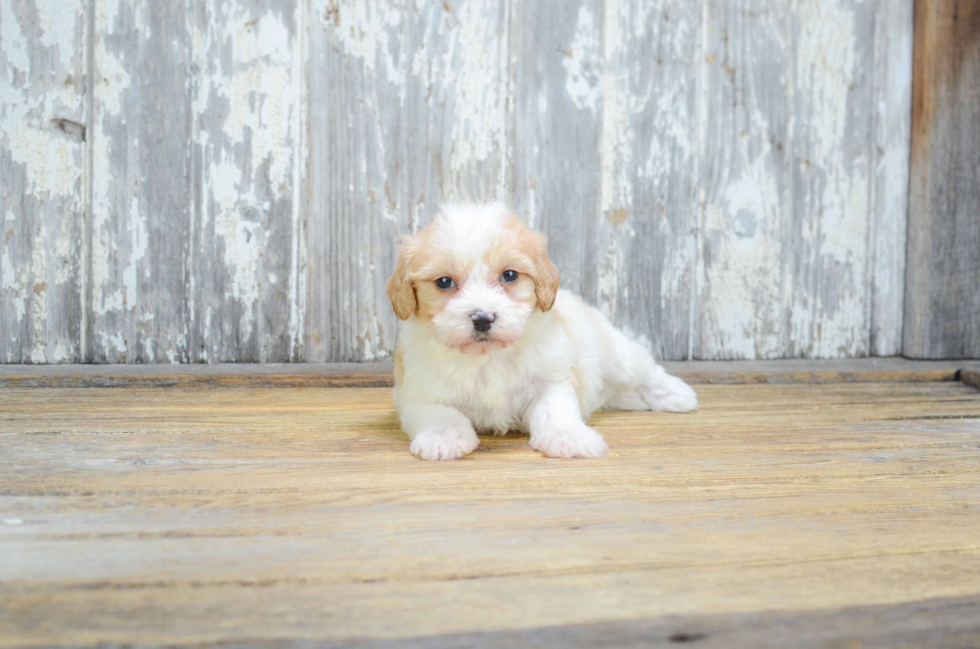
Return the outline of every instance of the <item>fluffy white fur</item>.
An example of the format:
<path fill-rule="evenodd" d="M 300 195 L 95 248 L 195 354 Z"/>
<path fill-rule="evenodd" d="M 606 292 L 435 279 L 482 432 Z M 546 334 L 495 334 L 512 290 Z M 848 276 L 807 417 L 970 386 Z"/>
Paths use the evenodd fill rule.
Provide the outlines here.
<path fill-rule="evenodd" d="M 421 234 L 406 240 L 395 275 L 389 280 L 388 292 L 397 313 L 404 321 L 396 353 L 396 383 L 394 398 L 402 427 L 411 439 L 410 452 L 426 460 L 457 459 L 475 450 L 479 443 L 477 432 L 503 434 L 512 429 L 530 433 L 530 445 L 547 456 L 563 458 L 598 458 L 608 452 L 606 441 L 584 422 L 595 409 L 690 411 L 697 407 L 696 393 L 683 381 L 666 373 L 645 349 L 616 330 L 602 314 L 572 293 L 558 290 L 558 274 L 545 253 L 543 238 L 522 224 L 501 203 L 447 206 Z M 478 311 L 494 315 L 489 333 L 476 332 L 471 316 Z M 434 287 L 438 277 L 451 277 L 456 285 L 448 291 Z M 500 274 L 513 268 L 521 276 L 516 282 L 503 282 Z"/>

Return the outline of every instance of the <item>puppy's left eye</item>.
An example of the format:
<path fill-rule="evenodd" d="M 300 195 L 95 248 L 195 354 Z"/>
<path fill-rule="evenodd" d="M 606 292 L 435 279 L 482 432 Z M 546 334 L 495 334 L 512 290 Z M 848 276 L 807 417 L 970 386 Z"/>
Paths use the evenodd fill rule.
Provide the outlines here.
<path fill-rule="evenodd" d="M 511 270 L 507 270 L 502 273 L 501 277 L 501 281 L 507 283 L 514 282 L 518 277 L 518 272 Z"/>

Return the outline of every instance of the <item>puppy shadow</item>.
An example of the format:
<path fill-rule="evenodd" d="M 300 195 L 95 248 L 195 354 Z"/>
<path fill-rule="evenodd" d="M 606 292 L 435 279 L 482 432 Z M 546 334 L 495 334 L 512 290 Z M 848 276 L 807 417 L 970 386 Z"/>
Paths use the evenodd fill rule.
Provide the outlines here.
<path fill-rule="evenodd" d="M 483 453 L 494 454 L 499 454 L 511 452 L 530 452 L 536 455 L 541 455 L 529 446 L 529 434 L 511 430 L 505 435 L 496 435 L 492 433 L 479 433 L 480 443 L 476 450 L 458 461 L 462 461 Z M 383 414 L 373 417 L 367 426 L 377 441 L 381 442 L 385 445 L 409 455 L 410 440 L 401 428 L 399 420 L 396 414 L 392 412 Z"/>
<path fill-rule="evenodd" d="M 529 444 L 529 434 L 511 430 L 506 435 L 496 435 L 489 433 L 479 433 L 480 444 L 474 453 L 504 453 L 516 450 L 537 452 L 532 449 Z"/>

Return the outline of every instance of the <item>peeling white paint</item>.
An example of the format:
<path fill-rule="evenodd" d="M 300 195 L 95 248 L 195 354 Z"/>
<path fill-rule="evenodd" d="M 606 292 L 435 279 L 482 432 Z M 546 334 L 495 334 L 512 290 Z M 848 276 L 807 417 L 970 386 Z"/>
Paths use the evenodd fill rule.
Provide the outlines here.
<path fill-rule="evenodd" d="M 32 363 L 43 363 L 47 361 L 46 353 L 47 339 L 45 332 L 48 320 L 47 284 L 44 280 L 47 263 L 47 258 L 45 246 L 39 242 L 47 242 L 47 227 L 43 220 L 39 222 L 38 229 L 35 239 L 39 244 L 33 247 L 30 266 L 30 276 L 33 280 L 33 286 L 25 287 L 33 291 L 35 297 L 30 301 L 31 313 L 31 319 L 34 330 L 34 343 L 30 358 Z"/>
<path fill-rule="evenodd" d="M 28 45 L 22 34 L 22 28 L 13 9 L 12 3 L 5 2 L 0 7 L 0 43 L 4 44 L 0 52 L 0 61 L 4 61 L 5 82 L 12 88 L 17 84 L 18 77 L 22 74 L 25 79 L 31 76 L 31 63 Z"/>
<path fill-rule="evenodd" d="M 67 0 L 54 7 L 49 0 L 39 0 L 27 14 L 19 3 L 0 3 L 0 153 L 8 162 L 7 175 L 3 178 L 0 202 L 4 226 L 0 240 L 0 329 L 11 334 L 0 339 L 0 361 L 43 363 L 68 361 L 74 357 L 73 322 L 78 310 L 70 295 L 77 270 L 72 249 L 83 210 L 82 193 L 82 145 L 71 124 L 82 122 L 82 55 L 80 21 L 84 14 L 82 0 Z"/>
<path fill-rule="evenodd" d="M 288 283 L 290 312 L 289 318 L 290 360 L 298 357 L 301 347 L 305 341 L 308 275 L 306 271 L 307 259 L 307 248 L 305 244 L 308 232 L 304 219 L 306 171 L 308 167 L 309 144 L 306 138 L 308 133 L 306 108 L 308 104 L 308 84 L 305 78 L 309 56 L 307 37 L 308 32 L 306 3 L 301 2 L 296 5 L 294 21 L 297 27 L 297 41 L 296 54 L 293 58 L 293 78 L 298 87 L 295 99 L 296 105 L 293 115 L 294 154 L 291 226 L 292 230 L 292 263 L 289 269 Z"/>
<path fill-rule="evenodd" d="M 225 1 L 220 4 L 226 16 L 227 26 L 250 25 L 241 30 L 223 35 L 232 46 L 232 69 L 210 77 L 215 93 L 226 100 L 230 110 L 223 123 L 223 130 L 231 143 L 241 143 L 247 135 L 251 135 L 252 163 L 253 169 L 267 161 L 271 161 L 269 180 L 275 188 L 287 183 L 292 160 L 290 111 L 294 97 L 287 91 L 291 86 L 293 41 L 285 25 L 274 15 L 266 13 L 253 22 L 249 20 L 251 14 L 235 2 Z"/>
<path fill-rule="evenodd" d="M 55 196 L 66 197 L 77 196 L 81 173 L 78 157 L 78 147 L 64 137 L 55 137 L 49 129 L 29 127 L 25 119 L 15 119 L 8 126 L 7 134 L 8 149 L 14 162 L 23 165 L 27 180 L 26 190 L 31 194 L 43 199 Z"/>
<path fill-rule="evenodd" d="M 261 249 L 259 237 L 260 223 L 241 219 L 239 200 L 247 201 L 255 197 L 241 196 L 238 190 L 241 181 L 241 170 L 233 161 L 221 161 L 210 166 L 209 189 L 214 205 L 215 234 L 223 241 L 225 266 L 231 278 L 230 296 L 247 305 L 253 305 L 258 299 L 258 265 Z M 242 322 L 246 337 L 250 334 L 253 323 L 250 307 Z"/>
<path fill-rule="evenodd" d="M 18 270 L 13 267 L 10 254 L 3 254 L 0 259 L 0 283 L 10 303 L 13 307 L 14 317 L 14 322 L 21 323 L 26 313 L 27 305 L 27 296 L 25 292 L 25 286 L 23 281 L 19 275 Z"/>
<path fill-rule="evenodd" d="M 321 26 L 333 33 L 346 54 L 361 61 L 368 70 L 377 74 L 384 73 L 382 78 L 402 89 L 407 81 L 399 63 L 393 56 L 389 36 L 393 28 L 398 28 L 402 21 L 401 12 L 393 7 L 356 0 L 341 0 L 338 4 L 322 4 L 316 8 Z M 377 71 L 380 62 L 381 72 Z"/>
<path fill-rule="evenodd" d="M 96 81 L 96 93 L 99 105 L 99 118 L 104 119 L 108 117 L 119 116 L 122 111 L 122 98 L 125 92 L 130 87 L 131 79 L 121 60 L 106 48 L 106 38 L 99 38 L 95 45 L 95 54 L 94 58 L 98 67 Z M 106 37 L 112 33 L 107 30 Z"/>
<path fill-rule="evenodd" d="M 596 270 L 598 307 L 610 319 L 616 320 L 616 300 L 621 297 L 627 271 L 625 253 L 628 248 L 628 238 L 624 232 L 629 226 L 625 224 L 627 209 L 632 207 L 632 187 L 628 174 L 631 152 L 629 147 L 631 138 L 628 110 L 629 86 L 628 71 L 622 64 L 626 54 L 623 50 L 627 45 L 622 38 L 619 0 L 607 0 L 602 28 L 601 93 L 600 157 L 601 173 L 599 226 L 600 234 L 598 242 L 604 257 Z M 592 29 L 591 18 L 583 19 L 588 13 L 583 6 L 579 12 L 575 43 L 580 43 L 585 35 L 581 32 Z M 624 216 L 615 218 L 616 224 L 609 217 L 614 209 Z M 575 101 L 575 95 L 570 88 L 569 93 Z M 566 88 L 573 77 L 570 73 Z"/>
<path fill-rule="evenodd" d="M 568 51 L 563 52 L 564 56 L 563 63 L 567 73 L 565 84 L 567 94 L 578 108 L 594 112 L 598 110 L 601 90 L 600 79 L 602 69 L 600 40 L 600 32 L 592 11 L 583 4 L 579 8 L 574 37 Z"/>
<path fill-rule="evenodd" d="M 173 304 L 157 293 L 147 258 L 157 250 L 144 188 L 155 179 L 144 169 L 136 86 L 143 78 L 138 50 L 160 34 L 144 4 L 113 0 L 95 3 L 93 128 L 84 145 L 56 129 L 57 118 L 88 123 L 82 101 L 85 3 L 36 0 L 37 24 L 21 25 L 11 2 L 0 5 L 0 141 L 25 185 L 17 191 L 39 211 L 24 218 L 16 201 L 2 204 L 4 234 L 0 262 L 5 338 L 29 333 L 18 358 L 57 363 L 74 357 L 73 342 L 60 337 L 68 288 L 75 281 L 78 232 L 70 219 L 82 212 L 84 146 L 92 147 L 90 273 L 82 290 L 91 290 L 92 339 L 107 359 L 179 362 L 187 354 L 188 326 L 195 326 L 193 360 L 221 360 L 238 336 L 267 356 L 270 340 L 288 337 L 290 358 L 313 358 L 331 344 L 331 353 L 367 360 L 389 356 L 395 338 L 381 277 L 396 228 L 418 231 L 440 198 L 513 197 L 512 120 L 568 125 L 563 138 L 597 137 L 597 214 L 551 215 L 562 181 L 542 177 L 534 167 L 518 182 L 530 223 L 554 225 L 556 218 L 590 218 L 588 247 L 595 267 L 581 270 L 601 310 L 621 324 L 630 320 L 638 284 L 630 280 L 642 233 L 657 236 L 660 311 L 676 320 L 651 324 L 670 333 L 686 329 L 699 335 L 688 347 L 704 357 L 840 356 L 867 353 L 872 329 L 882 342 L 875 349 L 898 350 L 904 266 L 904 215 L 907 180 L 907 116 L 910 99 L 911 32 L 874 57 L 876 87 L 868 101 L 866 25 L 885 31 L 890 8 L 846 0 L 813 0 L 776 14 L 721 11 L 703 2 L 698 12 L 673 3 L 604 0 L 599 11 L 583 4 L 570 12 L 560 45 L 527 60 L 512 54 L 514 5 L 485 1 L 440 4 L 296 3 L 283 11 L 246 0 L 205 0 L 189 18 L 188 97 L 195 146 L 178 163 L 190 164 L 201 187 L 187 250 L 188 268 L 213 268 L 219 283 L 191 271 L 182 286 L 201 303 Z M 351 131 L 349 160 L 307 179 L 306 168 L 333 131 L 319 126 L 335 80 L 317 80 L 332 71 L 307 57 L 312 48 L 346 67 L 341 85 L 358 98 L 330 116 Z M 325 205 L 340 206 L 351 222 L 340 232 L 354 259 L 324 259 Z M 522 65 L 550 65 L 552 78 L 521 100 L 529 115 L 518 114 L 515 83 Z M 324 272 L 357 274 L 335 307 L 323 305 Z M 875 142 L 855 149 L 853 121 L 874 108 Z M 521 154 L 540 161 L 553 154 L 553 144 L 533 131 Z M 699 222 L 686 225 L 667 209 L 683 201 L 699 202 Z M 192 325 L 153 322 L 162 309 L 188 309 Z M 306 193 L 329 181 L 335 196 L 315 204 Z M 693 178 L 691 189 L 668 182 L 685 174 Z M 897 315 L 879 324 L 881 303 Z M 324 342 L 339 325 L 343 343 Z M 307 81 L 329 94 L 309 97 Z M 662 339 L 639 329 L 651 348 Z M 689 314 L 678 307 L 686 298 L 693 303 Z M 26 238 L 31 252 L 16 249 Z"/>
<path fill-rule="evenodd" d="M 128 349 L 124 336 L 120 333 L 113 332 L 113 333 L 101 331 L 96 334 L 101 340 L 101 344 L 102 346 L 112 350 L 120 355 L 124 355 Z"/>
<path fill-rule="evenodd" d="M 290 29 L 300 30 L 305 20 L 301 12 L 309 6 L 300 2 L 291 16 L 270 11 L 256 12 L 256 5 L 246 2 L 208 2 L 208 14 L 217 17 L 196 26 L 193 35 L 196 67 L 199 72 L 192 98 L 196 126 L 194 138 L 202 153 L 201 183 L 204 232 L 213 224 L 215 252 L 221 252 L 219 272 L 227 276 L 224 295 L 204 295 L 205 300 L 215 300 L 220 307 L 239 306 L 241 315 L 234 325 L 247 341 L 268 318 L 262 318 L 263 282 L 277 276 L 268 265 L 278 258 L 293 260 L 290 276 L 288 331 L 295 347 L 304 323 L 294 310 L 305 278 L 301 277 L 300 213 L 303 155 L 297 148 L 303 127 L 302 80 L 306 71 L 301 54 L 305 45 Z M 275 229 L 292 228 L 290 252 L 267 249 Z M 220 336 L 209 336 L 205 349 L 193 351 L 209 361 L 211 352 L 218 354 L 236 353 L 224 348 Z M 272 213 L 278 201 L 294 202 L 287 222 Z M 211 306 L 205 314 L 204 332 L 211 332 Z M 192 255 L 213 255 L 208 248 L 192 251 Z M 192 302 L 189 307 L 195 322 L 197 305 Z"/>
<path fill-rule="evenodd" d="M 507 61 L 506 45 L 494 33 L 490 39 L 481 21 L 485 8 L 478 3 L 461 3 L 454 9 L 461 13 L 452 34 L 443 62 L 444 70 L 463 70 L 472 72 L 454 75 L 452 90 L 456 109 L 452 129 L 453 145 L 451 162 L 453 171 L 457 171 L 477 162 L 486 160 L 504 150 L 507 126 L 506 97 L 507 87 L 499 81 L 506 77 Z M 487 73 L 490 68 L 496 72 Z"/>
<path fill-rule="evenodd" d="M 128 67 L 134 63 L 123 59 L 124 55 L 109 49 L 108 44 L 119 39 L 120 30 L 127 30 L 128 26 L 117 24 L 125 0 L 108 0 L 97 4 L 95 10 L 95 39 L 93 44 L 95 69 L 93 129 L 87 138 L 92 149 L 92 215 L 91 272 L 87 280 L 91 283 L 93 326 L 99 326 L 107 317 L 135 311 L 139 303 L 139 263 L 150 245 L 146 231 L 146 215 L 139 213 L 139 186 L 119 188 L 127 180 L 117 173 L 128 158 L 139 151 L 138 135 L 132 134 L 128 142 L 118 135 L 129 132 L 124 102 L 131 91 L 132 80 Z M 113 359 L 115 354 L 125 354 L 128 350 L 122 332 L 96 331 L 96 339 L 101 341 L 99 347 Z M 142 5 L 133 5 L 134 23 L 142 27 L 146 23 Z M 107 321 L 123 327 L 124 318 L 113 317 Z M 119 204 L 119 195 L 128 197 L 126 204 Z"/>
<path fill-rule="evenodd" d="M 626 174 L 626 167 L 629 161 L 629 144 L 634 138 L 627 119 L 629 88 L 628 69 L 623 65 L 625 56 L 619 49 L 623 42 L 620 26 L 619 0 L 606 0 L 606 19 L 603 23 L 603 41 L 602 92 L 601 155 L 601 171 L 602 175 L 600 208 L 603 214 L 613 209 L 624 209 L 632 205 L 632 186 Z M 582 15 L 589 13 L 582 7 L 579 14 L 579 28 L 583 25 Z M 577 27 L 576 42 L 579 36 Z"/>
<path fill-rule="evenodd" d="M 871 354 L 888 356 L 901 353 L 903 347 L 909 174 L 910 170 L 911 102 L 913 59 L 913 3 L 900 2 L 891 7 L 875 24 L 875 145 L 871 155 L 878 156 L 873 165 L 873 192 L 871 198 L 874 208 L 873 230 L 871 234 L 873 262 L 870 266 L 872 297 L 868 304 L 871 327 Z"/>
<path fill-rule="evenodd" d="M 132 196 L 130 206 L 128 222 L 130 233 L 130 253 L 124 269 L 122 278 L 125 295 L 124 306 L 130 309 L 135 309 L 138 303 L 139 283 L 139 270 L 143 259 L 147 252 L 149 243 L 147 233 L 147 224 L 145 215 L 140 212 L 138 197 Z"/>
<path fill-rule="evenodd" d="M 34 5 L 37 12 L 37 27 L 41 44 L 48 48 L 58 56 L 61 66 L 67 69 L 72 67 L 72 58 L 77 55 L 76 46 L 76 24 L 78 14 L 71 10 L 66 11 L 63 0 L 35 0 Z"/>
<path fill-rule="evenodd" d="M 862 154 L 848 159 L 841 144 L 847 139 L 846 123 L 849 116 L 855 117 L 849 108 L 856 76 L 862 72 L 855 67 L 855 37 L 854 8 L 845 8 L 840 1 L 825 0 L 819 3 L 802 3 L 798 9 L 800 24 L 804 26 L 797 41 L 797 66 L 807 84 L 809 104 L 807 116 L 808 146 L 814 173 L 823 175 L 823 192 L 812 197 L 818 201 L 817 213 L 812 215 L 816 227 L 811 244 L 819 256 L 814 261 L 821 272 L 833 274 L 826 280 L 834 296 L 832 304 L 824 300 L 824 290 L 818 290 L 812 297 L 815 311 L 811 318 L 821 324 L 820 331 L 814 335 L 808 355 L 830 357 L 868 353 L 868 288 L 854 281 L 864 279 L 866 263 L 869 257 L 868 234 L 871 218 L 869 210 L 870 166 Z M 846 269 L 853 273 L 850 279 L 839 274 Z M 869 104 L 863 110 L 873 110 Z"/>
<path fill-rule="evenodd" d="M 702 277 L 699 285 L 710 292 L 715 340 L 710 354 L 722 349 L 727 358 L 767 358 L 780 355 L 782 343 L 777 331 L 764 329 L 765 323 L 778 322 L 782 315 L 779 297 L 785 277 L 778 262 L 784 233 L 769 226 L 778 227 L 781 207 L 780 191 L 767 167 L 768 155 L 759 155 L 738 176 L 729 182 L 720 203 L 709 203 L 704 209 L 704 235 L 709 243 L 711 264 L 707 266 L 704 255 L 699 258 L 698 275 Z M 755 222 L 754 232 L 744 231 L 745 236 L 730 236 L 739 218 Z"/>

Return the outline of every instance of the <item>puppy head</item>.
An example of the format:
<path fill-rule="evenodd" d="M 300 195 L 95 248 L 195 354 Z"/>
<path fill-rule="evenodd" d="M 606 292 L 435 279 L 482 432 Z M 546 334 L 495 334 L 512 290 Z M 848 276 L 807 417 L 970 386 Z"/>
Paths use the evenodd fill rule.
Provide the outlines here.
<path fill-rule="evenodd" d="M 559 284 L 559 273 L 547 256 L 544 236 L 530 229 L 500 203 L 446 206 L 434 220 L 417 235 L 405 237 L 395 274 L 388 280 L 387 293 L 397 316 L 404 320 L 414 315 L 431 329 L 440 342 L 465 353 L 484 354 L 506 347 L 521 338 L 528 318 L 537 307 L 546 312 L 553 306 Z"/>

